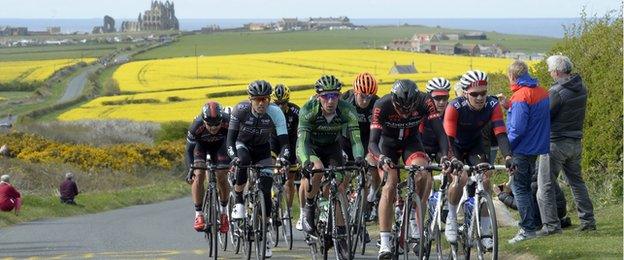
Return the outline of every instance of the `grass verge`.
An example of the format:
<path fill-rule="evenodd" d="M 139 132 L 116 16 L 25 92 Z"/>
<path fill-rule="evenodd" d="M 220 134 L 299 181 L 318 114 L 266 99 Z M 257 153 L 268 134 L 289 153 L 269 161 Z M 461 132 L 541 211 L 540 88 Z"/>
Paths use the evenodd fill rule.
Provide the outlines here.
<path fill-rule="evenodd" d="M 189 194 L 189 185 L 177 178 L 176 180 L 157 184 L 123 189 L 111 192 L 97 192 L 81 194 L 76 197 L 77 204 L 76 206 L 61 204 L 57 196 L 25 195 L 22 208 L 18 216 L 11 212 L 0 212 L 0 227 L 41 219 L 95 213 L 135 205 L 147 204 L 182 197 Z"/>

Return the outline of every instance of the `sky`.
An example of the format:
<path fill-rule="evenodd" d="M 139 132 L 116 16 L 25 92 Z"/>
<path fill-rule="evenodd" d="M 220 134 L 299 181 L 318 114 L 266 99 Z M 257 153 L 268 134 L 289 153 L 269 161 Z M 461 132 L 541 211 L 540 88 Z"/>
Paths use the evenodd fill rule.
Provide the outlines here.
<path fill-rule="evenodd" d="M 351 18 L 567 18 L 578 17 L 583 6 L 589 14 L 604 14 L 609 10 L 620 9 L 620 1 L 610 0 L 455 0 L 309 0 L 174 0 L 177 18 L 223 19 L 232 18 L 271 18 L 294 17 L 302 18 L 313 17 L 344 16 Z M 149 8 L 150 0 L 0 0 L 0 18 L 100 18 L 107 14 L 115 18 L 136 18 L 139 13 Z"/>

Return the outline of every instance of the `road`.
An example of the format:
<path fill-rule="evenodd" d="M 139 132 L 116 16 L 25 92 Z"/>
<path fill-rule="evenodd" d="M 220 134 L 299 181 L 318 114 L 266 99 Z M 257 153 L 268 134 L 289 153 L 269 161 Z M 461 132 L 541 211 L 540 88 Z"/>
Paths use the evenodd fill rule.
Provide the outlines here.
<path fill-rule="evenodd" d="M 103 65 L 97 64 L 98 65 L 93 65 L 86 69 L 76 76 L 69 80 L 67 86 L 63 95 L 56 103 L 62 103 L 70 101 L 80 96 L 86 84 L 89 74 L 95 71 Z"/>
<path fill-rule="evenodd" d="M 190 197 L 153 204 L 136 206 L 95 214 L 64 218 L 50 219 L 19 224 L 8 228 L 0 229 L 0 259 L 11 258 L 49 259 L 53 258 L 64 259 L 126 259 L 130 258 L 163 259 L 207 259 L 207 244 L 202 234 L 195 232 L 192 228 L 194 213 Z M 274 249 L 273 259 L 310 259 L 309 250 L 303 239 L 303 234 L 295 230 L 295 240 L 293 250 L 289 251 L 281 245 Z M 376 259 L 377 248 L 370 242 L 366 257 L 362 257 L 358 255 L 358 259 Z M 231 251 L 220 255 L 224 259 L 242 257 L 233 253 Z"/>

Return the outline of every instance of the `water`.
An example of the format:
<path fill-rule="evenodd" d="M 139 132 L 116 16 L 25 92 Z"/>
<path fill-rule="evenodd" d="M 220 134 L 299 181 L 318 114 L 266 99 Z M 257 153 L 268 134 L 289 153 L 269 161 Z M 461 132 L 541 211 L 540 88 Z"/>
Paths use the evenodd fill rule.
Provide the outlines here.
<path fill-rule="evenodd" d="M 563 25 L 568 25 L 579 22 L 580 18 L 542 18 L 534 19 L 530 18 L 522 19 L 514 18 L 512 19 L 350 19 L 354 24 L 367 26 L 384 25 L 401 25 L 406 23 L 412 25 L 439 26 L 447 28 L 475 30 L 490 32 L 488 31 L 494 31 L 502 33 L 513 34 L 534 35 L 561 38 L 564 34 Z M 103 18 L 83 19 L 11 19 L 1 18 L 0 25 L 21 26 L 27 27 L 32 31 L 43 31 L 49 26 L 60 26 L 63 33 L 80 32 L 90 32 L 94 26 L 100 26 L 103 22 Z M 241 27 L 247 23 L 254 22 L 265 23 L 274 22 L 280 19 L 180 19 L 180 25 L 182 30 L 198 30 L 208 25 L 217 24 L 223 29 Z M 119 28 L 123 20 L 134 20 L 137 18 L 115 18 L 116 22 L 116 27 Z"/>

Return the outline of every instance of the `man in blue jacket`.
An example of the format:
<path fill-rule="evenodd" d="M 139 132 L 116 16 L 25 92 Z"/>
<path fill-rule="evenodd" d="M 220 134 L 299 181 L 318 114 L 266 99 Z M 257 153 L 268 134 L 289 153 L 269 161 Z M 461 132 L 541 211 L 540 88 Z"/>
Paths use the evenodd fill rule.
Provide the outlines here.
<path fill-rule="evenodd" d="M 513 179 L 512 190 L 516 197 L 518 209 L 521 219 L 519 223 L 520 229 L 516 236 L 508 241 L 511 244 L 536 237 L 536 232 L 541 225 L 537 203 L 531 193 L 531 178 L 536 168 L 536 160 L 538 155 L 549 153 L 550 129 L 549 93 L 539 86 L 537 80 L 531 77 L 528 72 L 528 66 L 524 62 L 517 60 L 510 65 L 508 75 L 512 92 L 506 125 L 513 156 Z"/>

